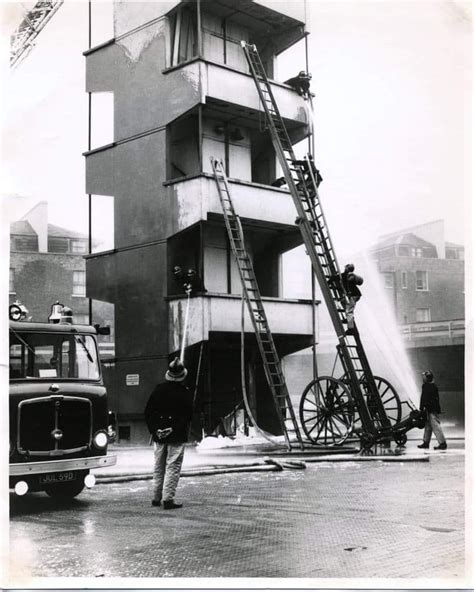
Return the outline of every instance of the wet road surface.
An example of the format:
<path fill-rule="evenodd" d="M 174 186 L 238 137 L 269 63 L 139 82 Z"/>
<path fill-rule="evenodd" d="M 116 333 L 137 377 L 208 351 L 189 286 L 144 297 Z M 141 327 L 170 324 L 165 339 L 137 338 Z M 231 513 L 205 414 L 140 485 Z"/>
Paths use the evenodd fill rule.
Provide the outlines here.
<path fill-rule="evenodd" d="M 42 493 L 10 498 L 11 527 L 10 531 L 11 563 L 10 582 L 20 582 L 25 577 L 179 577 L 372 578 L 462 578 L 464 561 L 464 457 L 462 452 L 449 451 L 431 455 L 430 463 L 365 463 L 361 462 L 308 464 L 306 470 L 285 470 L 281 472 L 232 474 L 181 478 L 177 498 L 185 504 L 181 510 L 167 511 L 150 506 L 152 481 L 101 484 L 62 505 Z"/>

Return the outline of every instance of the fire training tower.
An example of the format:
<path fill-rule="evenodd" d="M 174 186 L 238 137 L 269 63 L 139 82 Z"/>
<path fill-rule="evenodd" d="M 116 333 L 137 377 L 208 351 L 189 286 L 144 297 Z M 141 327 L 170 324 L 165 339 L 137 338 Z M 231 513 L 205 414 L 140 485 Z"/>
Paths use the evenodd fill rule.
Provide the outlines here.
<path fill-rule="evenodd" d="M 268 322 L 279 358 L 308 346 L 313 342 L 312 302 L 282 299 L 281 256 L 302 242 L 300 230 L 295 224 L 296 211 L 288 190 L 271 185 L 279 175 L 274 147 L 266 128 L 265 115 L 240 42 L 256 43 L 290 140 L 295 144 L 310 134 L 308 104 L 295 90 L 279 81 L 275 71 L 275 56 L 306 36 L 304 0 L 277 4 L 264 1 L 201 0 L 147 3 L 116 2 L 114 8 L 114 39 L 85 52 L 87 93 L 113 92 L 114 102 L 114 142 L 86 152 L 86 191 L 95 201 L 101 195 L 114 196 L 114 250 L 90 255 L 87 260 L 87 296 L 115 304 L 115 360 L 106 377 L 119 424 L 130 427 L 132 441 L 146 438 L 141 419 L 146 400 L 155 383 L 162 380 L 171 356 L 181 349 L 187 297 L 172 269 L 195 270 L 201 280 L 190 299 L 185 361 L 189 370 L 188 385 L 196 394 L 195 436 L 211 433 L 242 401 L 241 372 L 244 367 L 249 403 L 260 427 L 274 433 L 282 433 L 251 323 L 247 315 L 244 328 L 244 361 L 241 365 L 242 283 L 229 238 L 211 159 L 221 162 L 243 234 Z M 301 393 L 293 393 L 296 404 Z"/>

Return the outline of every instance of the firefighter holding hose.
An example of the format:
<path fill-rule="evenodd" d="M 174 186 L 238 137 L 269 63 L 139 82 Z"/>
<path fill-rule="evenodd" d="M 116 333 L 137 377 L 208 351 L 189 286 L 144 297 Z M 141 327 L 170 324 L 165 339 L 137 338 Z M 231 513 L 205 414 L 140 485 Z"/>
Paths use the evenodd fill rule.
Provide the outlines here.
<path fill-rule="evenodd" d="M 184 383 L 188 371 L 177 356 L 169 365 L 165 375 L 165 381 L 156 386 L 150 396 L 145 409 L 145 421 L 154 442 L 154 495 L 152 501 L 153 506 L 163 506 L 164 510 L 177 509 L 183 506 L 175 501 L 175 496 L 185 452 L 185 444 L 188 440 L 189 428 L 192 419 L 193 409 L 193 398 L 191 393 Z"/>

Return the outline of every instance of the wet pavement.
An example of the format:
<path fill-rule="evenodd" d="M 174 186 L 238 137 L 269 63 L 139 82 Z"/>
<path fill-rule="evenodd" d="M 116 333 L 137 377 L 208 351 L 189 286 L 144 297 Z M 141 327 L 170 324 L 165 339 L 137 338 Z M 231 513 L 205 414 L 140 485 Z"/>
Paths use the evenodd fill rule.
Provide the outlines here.
<path fill-rule="evenodd" d="M 228 446 L 219 439 L 207 438 L 201 446 L 187 445 L 183 466 L 183 475 L 211 474 L 233 470 L 263 470 L 263 464 L 270 471 L 276 464 L 290 462 L 344 462 L 357 458 L 361 461 L 375 461 L 383 459 L 387 462 L 397 461 L 402 456 L 405 462 L 428 460 L 430 452 L 434 452 L 432 443 L 431 451 L 419 450 L 417 446 L 419 439 L 410 439 L 404 447 L 398 447 L 393 443 L 389 449 L 382 446 L 375 446 L 370 454 L 362 456 L 359 451 L 358 441 L 349 442 L 340 447 L 305 446 L 304 452 L 295 446 L 290 453 L 284 446 L 277 446 L 261 439 L 251 440 L 249 444 L 243 440 Z M 151 478 L 153 463 L 153 446 L 129 447 L 111 446 L 108 453 L 117 457 L 116 465 L 99 469 L 93 471 L 100 483 L 135 478 Z M 458 449 L 464 445 L 464 438 L 457 437 L 450 439 L 450 448 Z"/>
<path fill-rule="evenodd" d="M 462 441 L 452 443 L 446 452 L 420 451 L 410 442 L 406 456 L 371 462 L 355 457 L 351 460 L 307 462 L 305 469 L 289 468 L 275 472 L 244 472 L 197 476 L 189 473 L 180 480 L 177 497 L 185 504 L 181 510 L 168 511 L 150 506 L 152 482 L 146 479 L 101 483 L 62 506 L 42 493 L 10 498 L 11 523 L 10 536 L 11 551 L 10 580 L 19 586 L 27 582 L 29 587 L 40 578 L 60 577 L 117 578 L 315 578 L 407 578 L 443 586 L 443 580 L 450 583 L 449 587 L 462 587 L 464 580 L 464 451 Z M 416 455 L 425 462 L 407 462 Z M 148 453 L 135 453 L 146 462 Z M 50 580 L 40 579 L 42 587 Z"/>

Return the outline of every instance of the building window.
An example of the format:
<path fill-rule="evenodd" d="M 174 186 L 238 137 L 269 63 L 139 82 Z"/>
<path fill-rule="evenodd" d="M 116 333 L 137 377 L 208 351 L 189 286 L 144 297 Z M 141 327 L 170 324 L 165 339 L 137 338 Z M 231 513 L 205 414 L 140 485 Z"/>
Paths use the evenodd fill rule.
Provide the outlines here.
<path fill-rule="evenodd" d="M 74 253 L 85 253 L 86 251 L 86 245 L 85 241 L 81 240 L 72 240 L 71 243 L 71 252 Z"/>
<path fill-rule="evenodd" d="M 12 268 L 10 268 L 9 271 L 9 293 L 15 293 L 15 270 Z"/>
<path fill-rule="evenodd" d="M 48 252 L 55 253 L 67 253 L 69 250 L 69 242 L 67 238 L 48 237 Z"/>
<path fill-rule="evenodd" d="M 401 274 L 401 285 L 402 289 L 407 289 L 407 273 L 406 271 L 402 271 Z"/>
<path fill-rule="evenodd" d="M 171 40 L 171 67 L 187 61 L 198 55 L 197 38 L 197 23 L 196 8 L 193 6 L 180 6 L 173 16 L 170 18 Z"/>
<path fill-rule="evenodd" d="M 196 175 L 201 172 L 200 152 L 201 152 L 202 139 L 199 134 L 199 118 L 197 113 L 194 113 L 170 124 L 167 130 L 168 152 L 169 156 L 167 171 L 168 179 L 174 179 L 183 177 Z M 224 151 L 218 151 L 214 145 L 212 155 L 218 157 L 224 157 Z"/>
<path fill-rule="evenodd" d="M 416 290 L 419 291 L 427 291 L 429 290 L 428 283 L 428 273 L 425 271 L 416 271 Z"/>
<path fill-rule="evenodd" d="M 11 239 L 11 251 L 20 252 L 38 252 L 38 237 L 16 236 Z"/>
<path fill-rule="evenodd" d="M 450 247 L 446 247 L 445 255 L 446 259 L 454 259 L 461 260 L 464 258 L 463 254 L 463 250 L 460 248 Z"/>
<path fill-rule="evenodd" d="M 406 246 L 399 246 L 398 249 L 398 255 L 401 256 L 409 256 L 409 248 Z"/>
<path fill-rule="evenodd" d="M 416 309 L 416 322 L 429 322 L 431 321 L 431 317 L 430 310 L 429 308 L 418 308 L 420 309 Z"/>
<path fill-rule="evenodd" d="M 86 278 L 85 275 L 85 271 L 74 271 L 73 274 L 73 293 L 72 291 L 73 296 L 86 296 L 86 286 L 85 282 Z"/>
<path fill-rule="evenodd" d="M 414 257 L 423 257 L 423 249 L 419 247 L 412 247 L 411 250 L 411 256 Z"/>
<path fill-rule="evenodd" d="M 384 282 L 385 288 L 393 289 L 394 287 L 394 275 L 392 272 L 388 272 L 383 274 L 384 276 Z"/>

